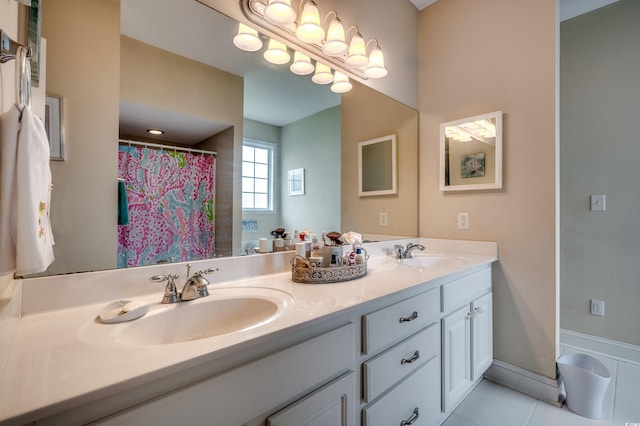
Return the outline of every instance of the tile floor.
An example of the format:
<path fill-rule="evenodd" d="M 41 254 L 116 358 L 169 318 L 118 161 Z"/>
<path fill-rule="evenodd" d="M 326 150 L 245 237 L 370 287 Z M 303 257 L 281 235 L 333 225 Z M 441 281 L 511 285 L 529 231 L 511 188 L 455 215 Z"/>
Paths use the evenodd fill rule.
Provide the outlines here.
<path fill-rule="evenodd" d="M 484 379 L 459 406 L 442 426 L 614 426 L 640 426 L 640 364 L 610 358 L 599 354 L 591 353 L 608 368 L 612 376 L 603 404 L 603 418 L 596 420 L 585 418 L 571 412 L 565 405 L 559 408 Z M 562 347 L 562 355 L 579 352 L 586 353 L 590 352 L 570 347 Z"/>

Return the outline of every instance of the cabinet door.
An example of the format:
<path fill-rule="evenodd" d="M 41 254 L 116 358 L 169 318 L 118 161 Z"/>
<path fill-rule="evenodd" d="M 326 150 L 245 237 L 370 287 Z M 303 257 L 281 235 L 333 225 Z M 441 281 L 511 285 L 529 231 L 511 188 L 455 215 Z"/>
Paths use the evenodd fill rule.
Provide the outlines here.
<path fill-rule="evenodd" d="M 443 361 L 442 365 L 443 371 L 443 408 L 445 412 L 449 412 L 472 385 L 471 374 L 471 328 L 469 311 L 469 307 L 467 306 L 458 310 L 443 318 Z"/>
<path fill-rule="evenodd" d="M 493 362 L 492 306 L 492 293 L 489 293 L 473 301 L 471 306 L 473 314 L 472 327 L 473 345 L 473 358 L 472 381 L 478 381 Z"/>
<path fill-rule="evenodd" d="M 355 426 L 355 401 L 356 395 L 355 376 L 354 372 L 349 372 L 338 379 L 271 416 L 267 420 L 267 426 Z"/>

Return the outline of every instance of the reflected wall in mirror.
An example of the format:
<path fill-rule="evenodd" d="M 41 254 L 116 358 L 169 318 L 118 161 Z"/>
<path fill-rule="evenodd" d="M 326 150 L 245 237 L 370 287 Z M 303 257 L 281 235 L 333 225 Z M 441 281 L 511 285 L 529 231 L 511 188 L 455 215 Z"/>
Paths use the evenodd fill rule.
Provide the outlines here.
<path fill-rule="evenodd" d="M 358 147 L 359 195 L 364 196 L 388 195 L 397 193 L 397 180 L 396 135 L 391 135 L 367 141 L 359 142 Z"/>
<path fill-rule="evenodd" d="M 497 189 L 502 188 L 502 111 L 489 113 L 444 123 L 440 127 L 440 191 L 476 190 Z"/>
<path fill-rule="evenodd" d="M 53 182 L 52 219 L 56 242 L 56 260 L 46 275 L 117 268 L 117 211 L 118 139 L 144 138 L 135 132 L 134 127 L 180 124 L 194 137 L 177 138 L 169 132 L 159 138 L 146 136 L 148 141 L 217 152 L 215 182 L 215 256 L 241 255 L 249 242 L 268 236 L 271 230 L 282 226 L 291 231 L 308 227 L 315 231 L 342 230 L 345 219 L 357 221 L 354 230 L 362 229 L 357 222 L 363 211 L 360 207 L 343 212 L 344 197 L 342 164 L 354 164 L 348 168 L 355 171 L 356 151 L 340 151 L 345 142 L 354 145 L 372 135 L 354 134 L 346 129 L 364 128 L 360 120 L 378 121 L 379 116 L 397 116 L 387 111 L 390 107 L 416 118 L 410 120 L 417 148 L 417 112 L 387 97 L 379 106 L 355 101 L 356 97 L 376 98 L 377 92 L 356 82 L 353 92 L 342 96 L 334 94 L 325 86 L 314 85 L 309 78 L 293 75 L 286 66 L 278 67 L 265 63 L 260 52 L 251 54 L 237 50 L 232 41 L 237 31 L 237 22 L 196 1 L 150 0 L 104 0 L 96 3 L 79 0 L 43 0 L 43 36 L 48 39 L 47 86 L 49 94 L 65 98 L 62 116 L 66 133 L 66 161 L 52 163 Z M 273 212 L 256 213 L 242 210 L 242 146 L 245 139 L 274 143 L 276 150 L 274 182 L 276 196 Z M 287 195 L 287 171 L 301 167 L 305 169 L 305 194 L 294 198 Z M 394 235 L 417 236 L 417 226 L 409 231 L 388 229 Z M 392 126 L 376 134 L 404 133 Z M 417 207 L 406 212 L 417 220 Z M 350 178 L 346 185 L 356 187 L 356 180 Z M 417 182 L 417 173 L 404 179 Z M 242 228 L 243 220 L 256 226 Z M 345 200 L 358 199 L 356 193 Z"/>

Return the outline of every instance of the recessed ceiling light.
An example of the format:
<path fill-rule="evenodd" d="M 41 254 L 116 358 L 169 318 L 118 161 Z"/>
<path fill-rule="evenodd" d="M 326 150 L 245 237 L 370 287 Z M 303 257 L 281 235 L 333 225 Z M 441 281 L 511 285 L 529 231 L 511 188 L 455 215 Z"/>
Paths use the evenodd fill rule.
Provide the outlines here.
<path fill-rule="evenodd" d="M 164 131 L 157 129 L 146 129 L 147 133 L 154 135 L 161 135 L 165 133 Z"/>

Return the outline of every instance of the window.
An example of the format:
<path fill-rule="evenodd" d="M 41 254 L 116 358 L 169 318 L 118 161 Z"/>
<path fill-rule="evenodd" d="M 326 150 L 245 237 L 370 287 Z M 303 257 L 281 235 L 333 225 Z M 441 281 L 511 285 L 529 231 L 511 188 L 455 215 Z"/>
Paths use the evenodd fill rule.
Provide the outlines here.
<path fill-rule="evenodd" d="M 265 211 L 273 211 L 273 180 L 274 146 L 270 144 L 258 142 L 250 142 L 245 140 L 243 144 L 242 171 L 242 206 L 243 210 Z"/>

